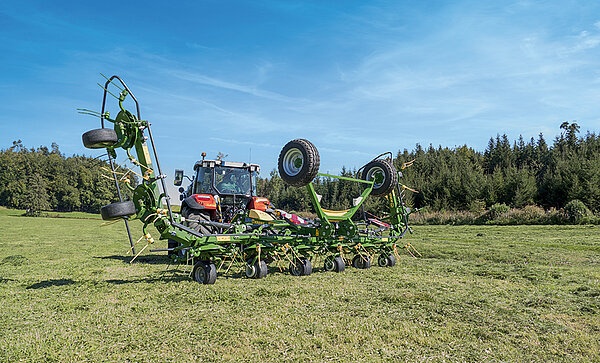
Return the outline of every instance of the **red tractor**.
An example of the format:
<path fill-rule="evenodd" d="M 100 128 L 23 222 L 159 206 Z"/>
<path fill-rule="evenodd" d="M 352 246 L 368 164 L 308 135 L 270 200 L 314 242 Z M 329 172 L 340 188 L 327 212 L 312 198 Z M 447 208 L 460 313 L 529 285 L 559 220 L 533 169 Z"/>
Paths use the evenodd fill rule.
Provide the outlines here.
<path fill-rule="evenodd" d="M 261 167 L 256 164 L 218 160 L 202 160 L 195 162 L 193 178 L 186 176 L 182 170 L 175 170 L 175 185 L 181 186 L 184 177 L 188 178 L 191 182 L 187 189 L 180 187 L 181 213 L 187 226 L 204 235 L 222 233 L 231 227 L 231 224 L 246 216 L 248 210 L 266 211 L 271 206 L 267 198 L 258 197 L 256 192 L 257 174 Z M 176 247 L 177 243 L 169 240 L 169 248 Z"/>

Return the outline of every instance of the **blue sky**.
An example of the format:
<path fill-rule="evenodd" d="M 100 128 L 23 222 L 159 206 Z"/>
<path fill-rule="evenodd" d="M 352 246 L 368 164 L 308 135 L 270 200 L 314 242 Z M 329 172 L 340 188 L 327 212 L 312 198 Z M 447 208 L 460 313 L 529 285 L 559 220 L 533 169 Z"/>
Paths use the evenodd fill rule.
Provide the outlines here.
<path fill-rule="evenodd" d="M 213 158 L 219 151 L 229 154 L 229 160 L 258 162 L 263 166 L 263 176 L 275 167 L 279 151 L 286 142 L 295 138 L 309 138 L 321 152 L 322 171 L 335 173 L 342 167 L 359 167 L 381 152 L 413 148 L 416 143 L 448 146 L 467 145 L 483 151 L 490 137 L 505 132 L 513 140 L 521 133 L 527 140 L 543 132 L 548 141 L 558 134 L 560 122 L 576 120 L 584 131 L 600 131 L 600 2 L 582 1 L 180 1 L 172 3 L 145 1 L 22 1 L 0 2 L 0 147 L 7 148 L 18 138 L 29 148 L 56 142 L 65 154 L 99 155 L 82 147 L 80 134 L 99 126 L 97 120 L 76 113 L 76 108 L 100 109 L 102 73 L 121 75 L 141 102 L 142 118 L 151 121 L 162 167 L 172 177 L 174 168 L 190 169 L 203 151 Z"/>

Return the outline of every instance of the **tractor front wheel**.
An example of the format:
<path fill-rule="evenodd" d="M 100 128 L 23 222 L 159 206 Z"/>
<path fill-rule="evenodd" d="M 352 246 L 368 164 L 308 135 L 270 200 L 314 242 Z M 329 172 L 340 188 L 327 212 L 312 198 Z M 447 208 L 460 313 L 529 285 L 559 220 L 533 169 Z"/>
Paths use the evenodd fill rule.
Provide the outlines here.
<path fill-rule="evenodd" d="M 82 137 L 83 143 L 86 148 L 94 149 L 105 148 L 115 145 L 119 141 L 115 130 L 107 128 L 97 129 L 91 130 L 83 134 Z"/>
<path fill-rule="evenodd" d="M 118 202 L 103 206 L 101 209 L 101 215 L 103 220 L 115 220 L 119 218 L 135 215 L 137 212 L 134 203 L 131 201 L 121 201 L 123 202 Z"/>
<path fill-rule="evenodd" d="M 215 227 L 208 225 L 203 224 L 200 222 L 206 222 L 211 220 L 210 215 L 207 211 L 197 210 L 184 206 L 181 214 L 186 220 L 187 226 L 192 229 L 202 234 L 215 234 Z"/>
<path fill-rule="evenodd" d="M 213 284 L 216 282 L 217 274 L 215 264 L 209 261 L 198 261 L 194 266 L 192 274 L 195 281 L 201 284 Z"/>

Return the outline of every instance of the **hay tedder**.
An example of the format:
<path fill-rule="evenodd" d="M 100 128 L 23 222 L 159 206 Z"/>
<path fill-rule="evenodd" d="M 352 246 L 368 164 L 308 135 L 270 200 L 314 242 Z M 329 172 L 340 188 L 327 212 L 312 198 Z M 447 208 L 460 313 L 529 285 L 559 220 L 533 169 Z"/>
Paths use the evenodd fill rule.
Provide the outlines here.
<path fill-rule="evenodd" d="M 308 220 L 276 208 L 265 198 L 258 197 L 256 192 L 258 165 L 217 160 L 206 160 L 204 156 L 194 167 L 194 175 L 188 188 L 180 188 L 182 204 L 181 213 L 174 213 L 159 163 L 149 122 L 141 119 L 139 103 L 124 82 L 117 76 L 113 76 L 105 82 L 101 112 L 82 110 L 80 111 L 100 118 L 101 128 L 85 132 L 82 137 L 85 147 L 93 149 L 106 149 L 111 169 L 107 170 L 115 182 L 120 201 L 101 207 L 102 219 L 109 221 L 125 220 L 134 260 L 142 251 L 155 242 L 149 231 L 149 226 L 154 226 L 162 240 L 168 240 L 167 248 L 149 250 L 153 252 L 167 252 L 175 262 L 184 262 L 193 265 L 191 276 L 201 284 L 214 284 L 219 271 L 240 268 L 248 278 L 265 278 L 269 263 L 282 270 L 286 267 L 293 276 L 311 275 L 313 264 L 321 258 L 325 271 L 343 272 L 347 265 L 366 270 L 376 258 L 379 266 L 390 267 L 395 265 L 399 248 L 405 248 L 413 255 L 418 253 L 411 243 L 399 243 L 409 229 L 408 220 L 411 210 L 404 205 L 403 196 L 407 188 L 397 182 L 400 174 L 393 166 L 392 153 L 381 154 L 359 169 L 356 179 L 319 173 L 320 158 L 316 147 L 306 139 L 291 140 L 282 148 L 278 161 L 279 175 L 290 186 L 307 188 L 317 218 Z M 353 199 L 352 207 L 346 210 L 336 211 L 324 209 L 312 181 L 318 176 L 347 180 L 361 185 L 362 194 Z M 387 202 L 387 215 L 383 218 L 367 217 L 363 204 L 370 195 L 384 197 Z M 120 172 L 116 162 L 118 149 L 125 150 L 125 161 L 140 169 L 140 174 L 133 171 Z M 132 240 L 128 222 L 136 219 L 143 223 L 143 235 L 136 243 Z M 118 99 L 118 114 L 113 118 L 106 110 L 107 94 Z M 132 200 L 123 200 L 120 184 L 132 190 Z M 137 108 L 135 114 L 125 108 L 124 103 L 129 96 Z M 175 170 L 175 185 L 181 185 L 184 177 L 182 170 Z M 137 174 L 142 179 L 138 185 L 132 186 L 131 173 Z M 145 246 L 136 254 L 135 244 L 142 240 L 146 241 Z M 118 89 L 118 96 L 109 91 L 110 87 Z M 105 128 L 105 122 L 113 123 L 113 128 Z"/>

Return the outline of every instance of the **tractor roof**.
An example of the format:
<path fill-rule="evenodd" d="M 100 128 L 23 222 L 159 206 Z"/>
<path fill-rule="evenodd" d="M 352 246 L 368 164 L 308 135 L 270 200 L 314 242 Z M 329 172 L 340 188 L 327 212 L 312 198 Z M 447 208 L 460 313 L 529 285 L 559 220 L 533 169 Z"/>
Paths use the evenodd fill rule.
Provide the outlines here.
<path fill-rule="evenodd" d="M 240 162 L 235 162 L 219 160 L 198 160 L 194 166 L 194 170 L 196 170 L 200 167 L 211 167 L 220 166 L 234 168 L 247 169 L 251 171 L 259 171 L 261 167 L 257 164 L 246 163 Z"/>

